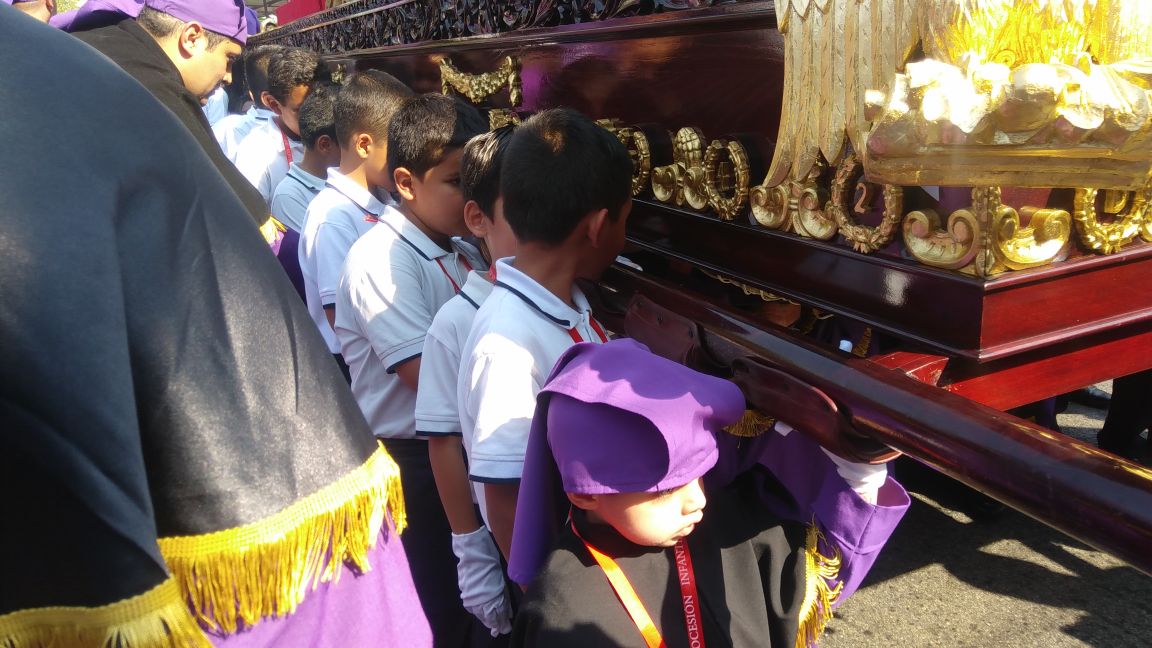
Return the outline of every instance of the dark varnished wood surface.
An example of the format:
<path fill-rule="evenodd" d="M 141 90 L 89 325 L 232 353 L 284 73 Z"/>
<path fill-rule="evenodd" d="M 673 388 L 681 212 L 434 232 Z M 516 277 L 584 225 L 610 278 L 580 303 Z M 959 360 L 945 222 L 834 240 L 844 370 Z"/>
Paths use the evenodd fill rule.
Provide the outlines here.
<path fill-rule="evenodd" d="M 1152 575 L 1152 557 L 1146 549 L 1152 545 L 1152 471 L 1092 447 L 998 411 L 957 394 L 946 392 L 872 361 L 822 349 L 786 331 L 746 320 L 705 297 L 628 270 L 613 270 L 601 283 L 605 292 L 597 315 L 618 327 L 621 306 L 637 293 L 678 315 L 698 323 L 707 370 L 719 372 L 739 358 L 753 357 L 813 386 L 830 396 L 848 414 L 856 430 L 899 450 L 940 471 L 1093 546 L 1109 552 Z M 912 361 L 906 357 L 895 364 L 904 366 Z"/>
<path fill-rule="evenodd" d="M 957 273 L 930 268 L 900 257 L 899 245 L 891 245 L 875 254 L 865 256 L 834 242 L 825 243 L 765 229 L 744 218 L 728 224 L 712 216 L 655 202 L 648 191 L 638 197 L 629 228 L 631 242 L 639 247 L 710 270 L 878 328 L 940 353 L 985 363 L 1152 320 L 1152 283 L 1139 280 L 1152 269 L 1152 246 L 1138 244 L 1124 254 L 1108 257 L 1084 256 L 1046 268 L 1014 273 L 987 282 Z M 508 33 L 388 46 L 332 55 L 331 60 L 353 69 L 376 68 L 390 72 L 420 92 L 440 91 L 439 62 L 446 56 L 464 73 L 482 73 L 496 69 L 508 54 L 520 60 L 523 91 L 522 113 L 565 104 L 596 118 L 613 118 L 623 124 L 641 126 L 652 142 L 653 167 L 671 163 L 670 131 L 689 126 L 701 129 L 707 139 L 736 137 L 750 149 L 752 185 L 762 180 L 778 126 L 784 49 L 770 2 L 748 2 L 549 27 L 517 29 Z M 1046 191 L 1005 189 L 1007 204 L 1045 204 L 1051 200 Z M 918 188 L 907 191 L 905 210 L 934 206 Z M 506 90 L 483 102 L 484 107 L 511 108 Z M 878 209 L 859 216 L 865 224 L 879 221 Z"/>

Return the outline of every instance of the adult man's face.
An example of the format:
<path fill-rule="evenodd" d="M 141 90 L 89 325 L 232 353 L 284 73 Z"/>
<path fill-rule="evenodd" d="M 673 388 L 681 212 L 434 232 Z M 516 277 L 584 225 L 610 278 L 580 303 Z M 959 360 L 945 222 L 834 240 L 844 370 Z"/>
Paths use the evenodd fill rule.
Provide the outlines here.
<path fill-rule="evenodd" d="M 226 39 L 213 46 L 209 44 L 208 32 L 198 23 L 192 22 L 183 27 L 180 37 L 180 47 L 183 60 L 180 71 L 185 87 L 204 103 L 220 84 L 231 82 L 231 65 L 240 56 L 242 49 L 240 44 L 230 39 Z"/>

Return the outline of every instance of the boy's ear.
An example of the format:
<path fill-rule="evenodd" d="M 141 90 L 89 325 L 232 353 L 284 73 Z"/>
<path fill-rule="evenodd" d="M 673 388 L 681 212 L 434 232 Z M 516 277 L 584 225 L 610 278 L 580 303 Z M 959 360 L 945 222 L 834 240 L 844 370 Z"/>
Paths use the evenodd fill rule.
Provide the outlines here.
<path fill-rule="evenodd" d="M 278 117 L 282 112 L 283 108 L 279 101 L 267 91 L 262 91 L 260 98 L 260 102 L 267 108 L 273 111 Z"/>
<path fill-rule="evenodd" d="M 566 494 L 570 502 L 575 506 L 584 510 L 595 510 L 599 505 L 600 500 L 598 495 L 583 494 L 566 492 Z"/>
<path fill-rule="evenodd" d="M 587 223 L 587 234 L 589 241 L 593 247 L 599 247 L 602 235 L 605 230 L 608 223 L 608 210 L 604 208 L 591 213 L 586 217 Z"/>
<path fill-rule="evenodd" d="M 359 133 L 353 136 L 353 148 L 360 159 L 367 159 L 371 152 L 372 147 L 374 143 L 371 135 L 367 133 Z"/>
<path fill-rule="evenodd" d="M 414 188 L 415 178 L 409 170 L 403 167 L 398 167 L 393 172 L 393 178 L 397 191 L 403 200 L 410 202 L 415 198 L 414 193 Z"/>
<path fill-rule="evenodd" d="M 475 236 L 480 239 L 484 239 L 488 237 L 490 221 L 475 200 L 468 200 L 464 207 L 464 218 L 465 224 L 469 231 Z"/>

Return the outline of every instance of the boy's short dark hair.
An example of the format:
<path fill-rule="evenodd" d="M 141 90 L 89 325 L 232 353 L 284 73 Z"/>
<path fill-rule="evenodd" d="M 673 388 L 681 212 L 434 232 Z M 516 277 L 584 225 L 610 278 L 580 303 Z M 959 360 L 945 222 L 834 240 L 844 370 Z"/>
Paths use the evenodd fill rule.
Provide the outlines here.
<path fill-rule="evenodd" d="M 336 134 L 334 115 L 334 108 L 339 86 L 323 83 L 316 86 L 301 105 L 299 112 L 299 128 L 301 138 L 306 148 L 313 149 L 321 136 L 327 135 L 335 142 Z"/>
<path fill-rule="evenodd" d="M 469 140 L 465 146 L 461 164 L 461 188 L 465 201 L 475 201 L 486 216 L 493 218 L 494 205 L 500 194 L 500 167 L 515 126 L 507 125 L 500 128 L 476 136 Z"/>
<path fill-rule="evenodd" d="M 334 111 L 336 130 L 341 148 L 347 146 L 353 136 L 359 133 L 367 133 L 377 140 L 386 140 L 390 121 L 407 99 L 413 96 L 411 89 L 391 75 L 378 70 L 368 70 L 354 73 L 341 89 L 337 97 Z"/>
<path fill-rule="evenodd" d="M 403 105 L 393 118 L 388 128 L 388 169 L 390 173 L 399 168 L 408 169 L 414 176 L 421 177 L 430 169 L 438 164 L 450 150 L 462 148 L 471 138 L 487 130 L 487 123 L 476 108 L 457 98 L 441 94 L 430 93 L 412 98 Z"/>
<path fill-rule="evenodd" d="M 175 34 L 187 22 L 180 19 L 147 6 L 142 6 L 135 20 L 137 24 L 153 37 L 159 39 L 165 39 Z M 232 38 L 216 32 L 205 30 L 206 38 L 209 52 L 222 44 L 229 41 L 236 42 Z"/>
<path fill-rule="evenodd" d="M 245 79 L 252 98 L 258 107 L 263 107 L 261 96 L 264 92 L 269 90 L 268 85 L 269 68 L 272 58 L 286 48 L 280 45 L 260 45 L 245 53 L 244 58 L 244 67 Z"/>
<path fill-rule="evenodd" d="M 519 241 L 556 245 L 565 241 L 588 214 L 599 209 L 607 209 L 610 219 L 618 218 L 622 208 L 630 197 L 633 166 L 626 148 L 616 137 L 577 111 L 561 107 L 538 113 L 516 128 L 503 159 L 500 184 L 504 202 L 504 214 Z"/>
<path fill-rule="evenodd" d="M 267 88 L 270 94 L 281 103 L 287 102 L 293 91 L 300 86 L 312 86 L 317 83 L 330 81 L 331 77 L 329 70 L 317 54 L 309 50 L 293 47 L 288 47 L 282 49 L 271 57 L 267 70 Z"/>

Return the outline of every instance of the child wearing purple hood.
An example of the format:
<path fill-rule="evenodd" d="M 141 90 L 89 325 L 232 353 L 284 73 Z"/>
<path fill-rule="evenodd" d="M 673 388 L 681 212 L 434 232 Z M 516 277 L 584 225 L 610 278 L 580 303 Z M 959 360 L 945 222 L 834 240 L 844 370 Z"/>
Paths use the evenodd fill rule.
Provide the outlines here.
<path fill-rule="evenodd" d="M 723 430 L 742 418 L 746 399 L 734 383 L 697 372 L 653 354 L 633 340 L 620 340 L 601 345 L 579 344 L 563 355 L 540 394 L 531 432 L 518 504 L 509 576 L 529 589 L 513 630 L 513 646 L 768 646 L 789 648 L 814 644 L 836 606 L 857 588 L 910 502 L 905 491 L 880 466 L 866 468 L 831 455 L 802 433 L 769 431 L 751 440 L 733 437 Z"/>

